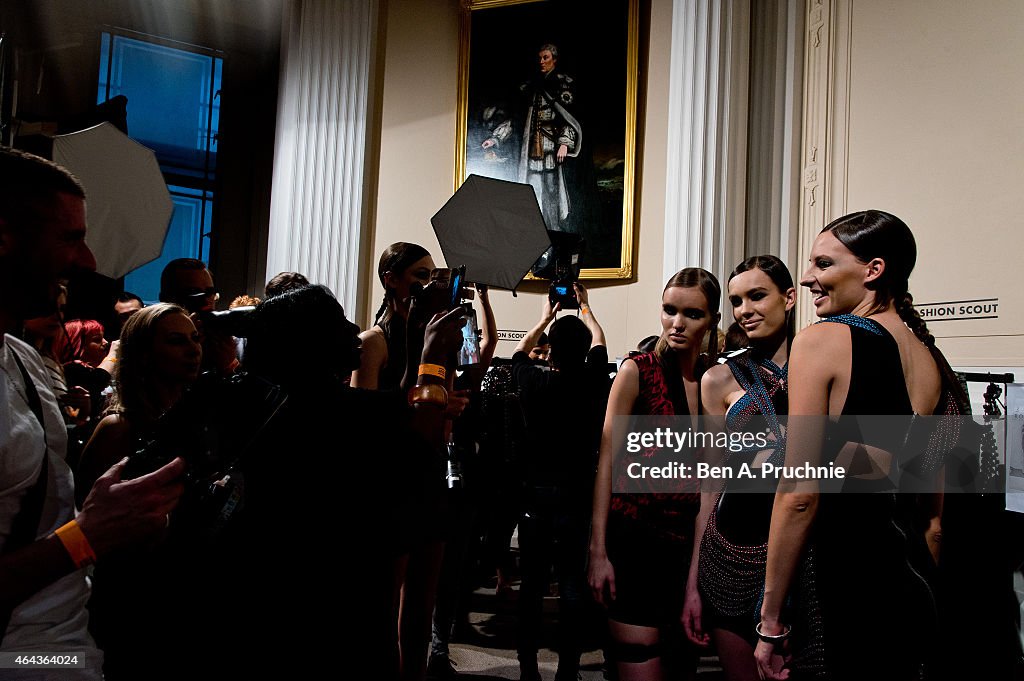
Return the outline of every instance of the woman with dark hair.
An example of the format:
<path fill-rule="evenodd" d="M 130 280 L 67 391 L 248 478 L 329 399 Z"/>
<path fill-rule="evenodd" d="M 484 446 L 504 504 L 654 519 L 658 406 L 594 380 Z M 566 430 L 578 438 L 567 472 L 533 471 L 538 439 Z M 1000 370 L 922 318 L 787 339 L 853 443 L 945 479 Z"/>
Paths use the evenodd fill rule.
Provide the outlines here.
<path fill-rule="evenodd" d="M 747 463 L 757 478 L 749 482 L 741 477 L 729 482 L 726 491 L 702 490 L 697 540 L 689 570 L 683 625 L 689 639 L 700 646 L 713 641 L 727 679 L 756 681 L 759 677 L 753 657 L 758 604 L 763 586 L 769 526 L 773 500 L 772 493 L 757 493 L 762 463 L 782 464 L 784 434 L 776 416 L 787 414 L 787 373 L 789 349 L 795 327 L 793 316 L 796 294 L 792 277 L 783 262 L 775 256 L 765 255 L 745 259 L 732 271 L 728 283 L 728 297 L 735 320 L 747 340 L 746 350 L 730 353 L 725 363 L 714 366 L 704 374 L 701 384 L 704 413 L 724 418 L 726 429 L 738 433 L 765 423 L 773 430 L 772 446 L 767 449 L 752 448 L 730 453 L 728 464 L 734 469 L 741 463 Z"/>
<path fill-rule="evenodd" d="M 613 428 L 617 417 L 634 414 L 666 417 L 700 414 L 700 382 L 703 372 L 714 363 L 721 286 L 713 275 L 700 268 L 685 268 L 672 277 L 663 290 L 661 319 L 662 331 L 654 351 L 629 358 L 623 362 L 612 385 L 601 442 L 600 455 L 594 494 L 588 580 L 595 600 L 608 608 L 611 642 L 609 653 L 616 663 L 620 681 L 659 680 L 667 675 L 662 659 L 665 648 L 665 631 L 678 625 L 683 608 L 685 582 L 699 506 L 699 488 L 693 479 L 655 493 L 633 494 L 613 493 L 612 489 L 623 489 L 627 461 L 618 462 L 613 471 Z M 635 459 L 640 462 L 654 453 L 644 451 Z M 702 343 L 707 343 L 710 355 L 701 354 Z M 683 664 L 695 664 L 695 655 Z"/>
<path fill-rule="evenodd" d="M 398 389 L 404 377 L 406 352 L 407 324 L 411 301 L 415 292 L 428 284 L 435 265 L 428 251 L 417 244 L 398 242 L 389 246 L 381 255 L 378 266 L 378 277 L 384 289 L 384 298 L 376 314 L 373 327 L 361 334 L 362 355 L 359 367 L 352 375 L 352 387 L 373 389 Z"/>
<path fill-rule="evenodd" d="M 447 532 L 445 509 L 444 471 L 431 467 L 431 461 L 419 460 L 402 469 L 403 482 L 409 489 L 396 512 L 402 517 L 395 543 L 398 559 L 395 568 L 395 617 L 403 679 L 421 679 L 425 675 L 430 627 Z M 359 367 L 352 375 L 351 386 L 373 390 L 397 390 L 406 379 L 408 353 L 418 353 L 423 343 L 424 319 L 413 312 L 416 295 L 429 285 L 434 263 L 427 250 L 416 244 L 400 242 L 391 245 L 382 253 L 378 266 L 378 277 L 384 289 L 384 298 L 377 313 L 374 326 L 361 334 L 362 355 Z M 481 362 L 486 366 L 493 352 L 496 336 L 486 290 L 479 287 L 478 292 L 483 312 L 484 328 L 490 330 L 481 346 Z M 450 371 L 446 380 L 449 393 L 446 415 L 449 419 L 458 417 L 468 403 L 467 391 L 451 391 L 455 371 Z"/>
<path fill-rule="evenodd" d="M 819 480 L 781 479 L 775 499 L 768 544 L 765 586 L 755 657 L 764 679 L 817 676 L 832 679 L 920 679 L 928 676 L 929 648 L 936 641 L 935 604 L 929 586 L 908 558 L 908 537 L 903 528 L 895 493 L 878 491 L 880 481 L 900 466 L 891 453 L 869 443 L 875 433 L 857 433 L 858 441 L 825 435 L 825 416 L 870 415 L 959 414 L 967 400 L 913 304 L 907 283 L 916 260 L 916 244 L 908 225 L 889 213 L 871 210 L 846 215 L 825 227 L 814 242 L 801 284 L 810 290 L 820 322 L 802 331 L 793 342 L 790 358 L 789 422 L 785 466 L 835 464 L 847 470 L 841 493 L 822 495 Z M 925 524 L 927 538 L 937 559 L 938 511 Z"/>

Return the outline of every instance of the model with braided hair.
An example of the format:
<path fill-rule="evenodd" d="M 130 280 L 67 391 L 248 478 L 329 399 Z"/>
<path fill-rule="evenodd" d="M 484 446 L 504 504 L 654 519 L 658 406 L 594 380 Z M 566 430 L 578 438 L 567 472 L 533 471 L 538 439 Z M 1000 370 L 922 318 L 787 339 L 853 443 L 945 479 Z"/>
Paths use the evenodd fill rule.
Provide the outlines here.
<path fill-rule="evenodd" d="M 429 283 L 431 271 L 435 268 L 434 262 L 426 249 L 419 245 L 405 242 L 396 242 L 388 247 L 381 255 L 378 265 L 378 277 L 384 289 L 384 298 L 374 318 L 374 326 L 360 335 L 362 343 L 362 356 L 360 368 L 353 373 L 352 386 L 373 389 L 396 389 L 400 386 L 406 367 L 406 325 L 414 289 L 424 287 Z"/>
<path fill-rule="evenodd" d="M 801 285 L 810 290 L 820 322 L 800 332 L 792 344 L 789 367 L 789 423 L 785 466 L 825 463 L 833 460 L 848 471 L 841 494 L 821 494 L 817 481 L 782 480 L 776 494 L 769 533 L 765 585 L 755 657 L 763 679 L 801 678 L 858 679 L 880 676 L 889 679 L 927 679 L 936 635 L 935 603 L 929 586 L 909 559 L 908 535 L 900 526 L 900 508 L 894 493 L 874 491 L 896 464 L 882 451 L 851 441 L 825 444 L 823 418 L 807 419 L 801 416 L 957 414 L 964 395 L 924 324 L 914 310 L 907 284 L 918 254 L 913 234 L 902 220 L 886 212 L 871 210 L 845 215 L 826 226 L 814 242 Z M 939 512 L 926 519 L 933 557 L 937 557 Z"/>

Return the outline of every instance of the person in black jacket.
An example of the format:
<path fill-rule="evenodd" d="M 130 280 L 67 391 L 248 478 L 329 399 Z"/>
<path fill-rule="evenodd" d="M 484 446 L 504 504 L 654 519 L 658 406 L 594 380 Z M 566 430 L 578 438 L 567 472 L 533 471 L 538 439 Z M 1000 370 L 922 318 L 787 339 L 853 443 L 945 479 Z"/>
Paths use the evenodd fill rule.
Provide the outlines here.
<path fill-rule="evenodd" d="M 551 323 L 561 306 L 545 299 L 542 315 L 536 326 L 520 341 L 513 357 L 513 376 L 518 387 L 525 418 L 525 441 L 521 456 L 524 495 L 518 526 L 522 573 L 518 651 L 522 680 L 540 680 L 537 663 L 543 596 L 547 589 L 549 569 L 554 565 L 558 582 L 561 635 L 557 680 L 576 679 L 581 655 L 589 515 L 598 447 L 610 383 L 604 333 L 590 308 L 586 289 L 576 283 L 576 295 L 580 303 L 581 317 L 565 316 Z M 528 354 L 549 322 L 551 368 L 532 363 Z"/>

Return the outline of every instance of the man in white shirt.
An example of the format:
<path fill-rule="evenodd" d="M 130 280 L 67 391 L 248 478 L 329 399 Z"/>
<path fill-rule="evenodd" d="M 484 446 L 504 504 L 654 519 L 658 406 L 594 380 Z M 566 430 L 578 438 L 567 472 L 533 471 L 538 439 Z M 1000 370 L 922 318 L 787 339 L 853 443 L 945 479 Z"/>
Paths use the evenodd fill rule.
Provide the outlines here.
<path fill-rule="evenodd" d="M 65 462 L 66 436 L 61 415 L 40 358 L 31 347 L 8 335 L 25 320 L 52 312 L 62 281 L 77 271 L 96 269 L 94 257 L 86 244 L 85 196 L 80 184 L 63 169 L 37 157 L 0 146 L 0 636 L 0 677 L 7 679 L 101 679 L 102 657 L 88 633 L 85 606 L 89 593 L 85 567 L 116 548 L 134 543 L 161 531 L 183 490 L 179 479 L 185 467 L 180 458 L 150 475 L 121 482 L 122 461 L 96 482 L 76 518 L 72 473 Z M 67 667 L 41 668 L 45 655 L 54 656 Z"/>

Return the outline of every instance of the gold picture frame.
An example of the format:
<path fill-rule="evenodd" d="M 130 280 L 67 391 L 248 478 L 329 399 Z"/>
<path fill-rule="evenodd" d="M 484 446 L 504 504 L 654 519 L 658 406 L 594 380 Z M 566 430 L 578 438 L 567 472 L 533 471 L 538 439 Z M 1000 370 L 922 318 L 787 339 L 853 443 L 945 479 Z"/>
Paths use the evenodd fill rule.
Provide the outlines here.
<path fill-rule="evenodd" d="M 639 36 L 639 0 L 597 3 L 580 0 L 464 0 L 460 33 L 455 179 L 456 190 L 470 174 L 534 184 L 549 229 L 581 233 L 586 241 L 580 277 L 586 279 L 629 279 L 633 277 L 635 179 L 637 164 L 637 108 Z M 543 47 L 555 47 L 551 68 L 545 69 Z M 595 21 L 594 12 L 607 14 Z"/>

